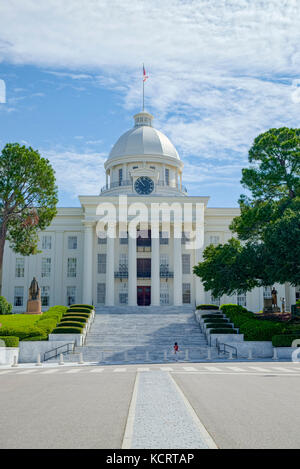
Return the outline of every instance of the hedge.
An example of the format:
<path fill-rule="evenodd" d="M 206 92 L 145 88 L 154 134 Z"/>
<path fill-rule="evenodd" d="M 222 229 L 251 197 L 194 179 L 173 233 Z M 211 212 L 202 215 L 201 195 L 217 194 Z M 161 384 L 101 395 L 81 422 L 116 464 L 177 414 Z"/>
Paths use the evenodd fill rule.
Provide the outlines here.
<path fill-rule="evenodd" d="M 18 347 L 19 345 L 19 337 L 9 336 L 0 336 L 0 340 L 4 341 L 6 347 Z"/>
<path fill-rule="evenodd" d="M 70 308 L 78 308 L 76 307 L 82 308 L 86 308 L 90 310 L 94 310 L 94 306 L 93 305 L 79 304 L 73 304 L 75 305 L 71 305 Z"/>
<path fill-rule="evenodd" d="M 75 321 L 69 321 L 65 322 L 62 322 L 57 325 L 56 328 L 67 327 L 72 327 L 81 328 L 84 326 L 80 323 Z"/>
<path fill-rule="evenodd" d="M 217 313 L 219 314 L 206 314 L 202 315 L 201 319 L 223 319 L 224 317 L 225 316 L 221 313 Z"/>
<path fill-rule="evenodd" d="M 276 347 L 291 347 L 293 341 L 297 339 L 298 339 L 299 341 L 300 337 L 299 335 L 291 335 L 293 334 L 287 335 L 282 335 L 274 335 L 272 338 L 272 345 Z"/>
<path fill-rule="evenodd" d="M 87 319 L 89 319 L 90 316 L 89 315 L 85 313 L 75 312 L 72 312 L 64 314 L 63 318 L 72 317 L 79 317 Z"/>
<path fill-rule="evenodd" d="M 208 318 L 204 319 L 204 321 L 205 325 L 207 323 L 212 323 L 221 324 L 223 323 L 228 324 L 228 319 L 218 318 Z"/>
<path fill-rule="evenodd" d="M 83 330 L 82 328 L 78 327 L 56 327 L 52 332 L 52 334 L 77 334 L 75 333 L 81 334 Z"/>
<path fill-rule="evenodd" d="M 85 324 L 87 322 L 87 318 L 86 317 L 76 316 L 66 316 L 61 319 L 60 324 L 71 321 L 80 323 Z"/>
<path fill-rule="evenodd" d="M 0 297 L 0 315 L 5 315 L 12 314 L 12 304 L 7 301 L 5 297 L 1 296 Z"/>
<path fill-rule="evenodd" d="M 87 313 L 85 314 L 91 315 L 91 310 L 90 310 L 87 308 L 69 308 L 67 311 L 67 313 L 74 312 L 80 312 Z"/>
<path fill-rule="evenodd" d="M 219 310 L 219 306 L 215 305 L 207 304 L 201 304 L 196 307 L 197 310 Z"/>
<path fill-rule="evenodd" d="M 223 329 L 223 328 L 218 329 L 214 328 L 209 331 L 210 334 L 237 334 L 237 330 L 231 328 L 227 328 Z"/>
<path fill-rule="evenodd" d="M 19 328 L 16 326 L 12 327 L 2 327 L 1 330 L 1 335 L 4 336 L 13 336 L 17 337 L 21 340 L 23 340 L 32 337 L 43 336 L 46 334 L 45 333 L 42 328 L 26 326 L 28 327 L 19 327 Z"/>

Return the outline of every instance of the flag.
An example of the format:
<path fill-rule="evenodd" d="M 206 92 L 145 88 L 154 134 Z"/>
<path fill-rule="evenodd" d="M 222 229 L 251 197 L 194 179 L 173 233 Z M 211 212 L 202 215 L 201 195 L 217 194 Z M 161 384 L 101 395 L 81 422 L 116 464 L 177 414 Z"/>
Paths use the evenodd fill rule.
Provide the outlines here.
<path fill-rule="evenodd" d="M 149 77 L 146 73 L 146 71 L 144 65 L 143 66 L 143 82 L 145 82 Z"/>

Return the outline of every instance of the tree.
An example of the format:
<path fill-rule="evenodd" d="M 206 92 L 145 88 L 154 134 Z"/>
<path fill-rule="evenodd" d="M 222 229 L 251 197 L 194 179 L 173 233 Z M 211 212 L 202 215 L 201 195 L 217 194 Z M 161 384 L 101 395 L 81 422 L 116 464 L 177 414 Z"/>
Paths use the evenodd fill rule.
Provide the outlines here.
<path fill-rule="evenodd" d="M 16 252 L 26 256 L 37 253 L 38 232 L 45 229 L 51 222 L 56 213 L 57 195 L 57 190 L 54 171 L 48 160 L 40 156 L 39 152 L 34 150 L 30 147 L 21 146 L 16 144 L 8 144 L 4 147 L 0 156 L 0 294 L 1 292 L 3 259 L 5 243 L 7 239 L 12 249 Z"/>
<path fill-rule="evenodd" d="M 238 292 L 251 290 L 255 286 L 270 285 L 276 282 L 282 283 L 289 282 L 294 285 L 300 283 L 300 129 L 272 129 L 258 136 L 249 152 L 249 160 L 251 167 L 242 170 L 242 185 L 250 191 L 251 196 L 242 195 L 239 200 L 241 214 L 234 219 L 230 227 L 233 232 L 237 233 L 238 239 L 232 238 L 227 244 L 207 247 L 204 252 L 204 261 L 194 267 L 194 273 L 202 279 L 206 290 L 211 290 L 214 296 L 228 295 Z"/>

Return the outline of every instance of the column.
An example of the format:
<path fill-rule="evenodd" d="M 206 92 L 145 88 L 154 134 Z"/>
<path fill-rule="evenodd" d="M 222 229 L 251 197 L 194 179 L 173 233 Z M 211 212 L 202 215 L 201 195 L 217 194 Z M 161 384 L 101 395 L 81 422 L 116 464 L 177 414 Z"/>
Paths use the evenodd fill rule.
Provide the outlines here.
<path fill-rule="evenodd" d="M 123 182 L 124 180 L 123 184 L 127 179 L 127 164 L 123 164 L 122 173 L 123 171 Z"/>
<path fill-rule="evenodd" d="M 180 189 L 182 192 L 182 170 L 180 173 Z"/>
<path fill-rule="evenodd" d="M 160 267 L 159 246 L 159 238 L 155 237 L 151 239 L 151 250 L 152 248 L 151 255 L 151 305 L 158 306 L 160 305 Z"/>
<path fill-rule="evenodd" d="M 114 246 L 115 238 L 107 233 L 107 242 L 106 265 L 106 306 L 114 306 L 114 282 L 115 284 L 114 277 Z"/>
<path fill-rule="evenodd" d="M 64 274 L 64 264 L 66 261 L 64 254 L 64 231 L 55 231 L 55 239 L 52 238 L 52 242 L 54 242 L 55 249 L 54 256 L 54 266 L 51 267 L 55 269 L 54 281 L 55 282 L 51 282 L 51 289 L 50 293 L 51 305 L 56 304 L 66 304 L 66 299 L 67 295 Z M 52 285 L 54 283 L 54 292 L 52 289 Z"/>
<path fill-rule="evenodd" d="M 173 243 L 173 251 L 174 273 L 174 281 L 173 286 L 174 292 L 173 290 L 174 296 L 174 305 L 178 306 L 183 304 L 182 303 L 182 255 L 181 242 L 181 238 L 175 238 L 174 236 Z"/>
<path fill-rule="evenodd" d="M 128 233 L 128 304 L 131 306 L 137 306 L 137 267 L 136 246 L 136 237 L 133 232 L 130 237 L 130 233 Z"/>
<path fill-rule="evenodd" d="M 199 205 L 198 209 L 197 207 L 196 234 L 195 259 L 195 265 L 196 265 L 203 260 L 204 238 L 204 204 Z M 205 292 L 203 284 L 200 278 L 195 275 L 195 299 L 196 305 L 205 304 Z"/>
<path fill-rule="evenodd" d="M 83 271 L 83 304 L 92 304 L 93 300 L 93 274 L 92 276 L 93 270 L 93 228 L 94 222 L 84 222 L 84 248 Z"/>
<path fill-rule="evenodd" d="M 106 189 L 108 189 L 108 171 L 106 171 Z"/>

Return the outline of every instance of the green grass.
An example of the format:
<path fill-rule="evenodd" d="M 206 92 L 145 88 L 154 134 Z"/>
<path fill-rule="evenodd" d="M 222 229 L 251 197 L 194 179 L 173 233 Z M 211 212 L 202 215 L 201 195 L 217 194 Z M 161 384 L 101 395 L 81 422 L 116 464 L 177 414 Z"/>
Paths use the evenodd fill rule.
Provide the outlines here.
<path fill-rule="evenodd" d="M 38 315 L 18 314 L 14 314 L 10 315 L 1 315 L 0 318 L 0 324 L 2 324 L 2 327 L 12 327 L 19 326 L 17 327 L 30 326 L 34 326 L 37 321 L 42 317 L 42 315 Z M 0 336 L 1 334 L 1 327 L 0 329 Z"/>

